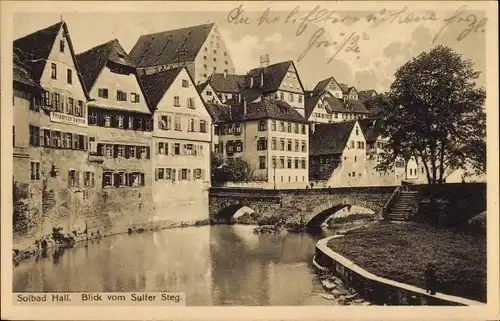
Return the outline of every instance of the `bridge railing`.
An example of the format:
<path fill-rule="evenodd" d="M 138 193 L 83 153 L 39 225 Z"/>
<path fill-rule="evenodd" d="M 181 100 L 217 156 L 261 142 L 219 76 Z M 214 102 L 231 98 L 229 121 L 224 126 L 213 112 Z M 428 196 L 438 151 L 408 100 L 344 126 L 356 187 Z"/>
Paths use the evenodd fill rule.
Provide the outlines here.
<path fill-rule="evenodd" d="M 390 208 L 399 197 L 402 189 L 402 186 L 397 186 L 394 191 L 391 195 L 389 199 L 383 207 L 382 210 L 382 216 L 385 220 L 387 217 L 388 211 Z"/>

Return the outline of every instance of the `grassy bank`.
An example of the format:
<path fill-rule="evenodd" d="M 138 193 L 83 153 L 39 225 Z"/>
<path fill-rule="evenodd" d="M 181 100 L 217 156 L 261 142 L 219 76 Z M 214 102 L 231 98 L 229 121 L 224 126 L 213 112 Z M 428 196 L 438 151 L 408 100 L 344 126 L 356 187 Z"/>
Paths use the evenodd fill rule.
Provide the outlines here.
<path fill-rule="evenodd" d="M 449 294 L 486 302 L 486 236 L 445 229 L 437 229 L 427 225 L 413 223 L 393 224 L 381 222 L 370 226 L 354 230 L 342 238 L 331 240 L 327 245 L 333 250 L 347 258 L 368 271 L 382 277 L 424 288 L 425 286 L 423 275 L 427 263 L 434 261 L 438 267 L 438 292 Z"/>

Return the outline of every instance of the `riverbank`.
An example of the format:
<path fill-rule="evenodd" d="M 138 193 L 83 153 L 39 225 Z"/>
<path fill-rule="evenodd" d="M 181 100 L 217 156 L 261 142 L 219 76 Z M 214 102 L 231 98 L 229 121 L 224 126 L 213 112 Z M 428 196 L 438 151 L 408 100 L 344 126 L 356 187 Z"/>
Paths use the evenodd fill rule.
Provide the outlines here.
<path fill-rule="evenodd" d="M 438 280 L 437 291 L 448 294 L 479 301 L 486 302 L 486 239 L 484 235 L 444 229 L 439 229 L 426 225 L 414 223 L 405 223 L 395 224 L 380 222 L 369 226 L 350 231 L 342 238 L 331 239 L 328 243 L 328 247 L 369 272 L 381 277 L 422 288 L 425 288 L 423 273 L 427 264 L 434 261 L 438 268 Z"/>

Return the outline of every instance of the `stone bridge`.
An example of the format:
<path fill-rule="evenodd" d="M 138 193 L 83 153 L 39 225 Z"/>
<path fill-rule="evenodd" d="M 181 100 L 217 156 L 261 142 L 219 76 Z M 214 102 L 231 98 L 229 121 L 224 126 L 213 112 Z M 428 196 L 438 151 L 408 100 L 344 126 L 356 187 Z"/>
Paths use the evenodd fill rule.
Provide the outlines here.
<path fill-rule="evenodd" d="M 379 187 L 358 187 L 315 189 L 277 190 L 269 190 L 242 188 L 211 188 L 209 195 L 209 214 L 211 219 L 222 220 L 229 220 L 241 208 L 245 206 L 250 208 L 261 216 L 266 214 L 277 215 L 282 213 L 299 218 L 309 226 L 318 226 L 334 213 L 342 208 L 354 205 L 359 206 L 373 210 L 377 215 L 381 215 L 383 208 L 395 190 L 396 186 L 383 186 Z"/>

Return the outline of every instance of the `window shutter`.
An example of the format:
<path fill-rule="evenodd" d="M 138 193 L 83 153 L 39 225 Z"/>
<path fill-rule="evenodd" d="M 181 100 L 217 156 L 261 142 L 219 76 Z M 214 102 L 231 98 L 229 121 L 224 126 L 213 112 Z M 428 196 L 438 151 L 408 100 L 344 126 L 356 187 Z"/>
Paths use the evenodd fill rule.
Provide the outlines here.
<path fill-rule="evenodd" d="M 136 147 L 136 157 L 137 159 L 141 159 L 141 147 Z"/>
<path fill-rule="evenodd" d="M 186 146 L 186 144 L 183 144 L 183 147 L 181 151 L 181 155 L 186 155 L 187 144 Z"/>
<path fill-rule="evenodd" d="M 124 146 L 124 157 L 128 159 L 129 158 L 129 154 L 130 146 Z"/>
<path fill-rule="evenodd" d="M 70 135 L 72 135 L 72 144 L 71 148 L 77 150 L 78 148 L 78 134 L 73 134 L 75 133 L 71 134 L 70 132 Z"/>
<path fill-rule="evenodd" d="M 192 180 L 191 175 L 191 169 L 188 169 L 187 172 L 187 178 L 188 180 Z"/>
<path fill-rule="evenodd" d="M 76 186 L 80 186 L 80 173 L 81 172 L 77 171 L 75 173 L 75 184 Z"/>
<path fill-rule="evenodd" d="M 205 170 L 203 169 L 201 169 L 201 178 L 204 182 L 205 178 Z"/>
<path fill-rule="evenodd" d="M 67 179 L 68 186 L 71 186 L 71 170 L 68 170 Z"/>
<path fill-rule="evenodd" d="M 113 157 L 116 158 L 118 157 L 118 145 L 113 145 Z"/>
<path fill-rule="evenodd" d="M 146 159 L 150 159 L 150 148 L 148 145 L 146 148 Z"/>
<path fill-rule="evenodd" d="M 83 136 L 84 138 L 84 150 L 88 151 L 87 150 L 89 149 L 88 136 Z"/>
<path fill-rule="evenodd" d="M 156 142 L 156 153 L 157 155 L 160 154 L 160 143 L 158 142 Z"/>
<path fill-rule="evenodd" d="M 168 155 L 169 149 L 168 148 L 169 144 L 166 142 L 164 143 L 165 155 Z"/>
<path fill-rule="evenodd" d="M 155 168 L 155 180 L 158 181 L 159 179 L 159 177 L 158 168 Z"/>
<path fill-rule="evenodd" d="M 44 129 L 40 129 L 39 132 L 39 144 L 40 146 L 44 146 Z"/>

